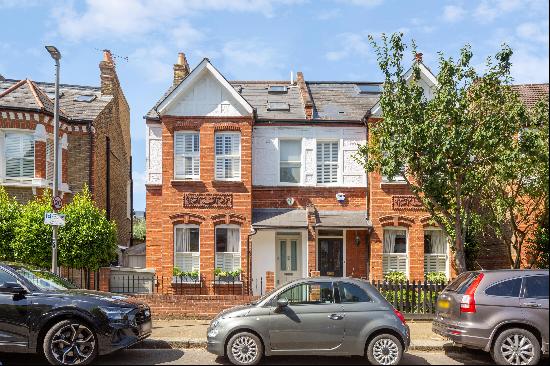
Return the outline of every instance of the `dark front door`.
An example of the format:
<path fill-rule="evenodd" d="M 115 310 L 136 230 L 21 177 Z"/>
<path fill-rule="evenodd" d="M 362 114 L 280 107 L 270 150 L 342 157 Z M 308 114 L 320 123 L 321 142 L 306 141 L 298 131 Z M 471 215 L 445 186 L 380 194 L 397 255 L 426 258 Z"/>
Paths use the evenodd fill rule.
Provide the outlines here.
<path fill-rule="evenodd" d="M 330 276 L 343 277 L 343 238 L 320 238 L 318 243 L 319 259 L 318 261 L 320 274 L 322 276 Z"/>

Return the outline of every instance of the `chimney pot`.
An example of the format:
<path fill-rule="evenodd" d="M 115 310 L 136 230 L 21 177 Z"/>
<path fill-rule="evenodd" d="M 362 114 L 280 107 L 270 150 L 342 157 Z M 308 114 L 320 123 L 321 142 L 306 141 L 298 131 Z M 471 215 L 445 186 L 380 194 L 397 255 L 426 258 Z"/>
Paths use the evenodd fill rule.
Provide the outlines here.
<path fill-rule="evenodd" d="M 422 62 L 423 58 L 423 53 L 419 53 L 421 52 L 415 54 L 415 58 L 417 62 Z"/>
<path fill-rule="evenodd" d="M 103 52 L 103 61 L 108 62 L 113 62 L 111 51 L 107 49 L 104 49 Z"/>
<path fill-rule="evenodd" d="M 184 53 L 179 51 L 178 55 L 178 59 L 176 64 L 174 64 L 173 69 L 173 84 L 176 85 L 180 83 L 190 72 L 190 69 Z"/>

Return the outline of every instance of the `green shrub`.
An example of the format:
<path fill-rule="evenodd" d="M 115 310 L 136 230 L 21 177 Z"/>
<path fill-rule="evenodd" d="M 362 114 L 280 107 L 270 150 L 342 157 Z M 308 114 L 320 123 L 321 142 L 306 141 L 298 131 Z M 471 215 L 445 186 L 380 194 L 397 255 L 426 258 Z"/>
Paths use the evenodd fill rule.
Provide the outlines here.
<path fill-rule="evenodd" d="M 14 254 L 12 246 L 12 242 L 15 237 L 15 230 L 17 226 L 17 222 L 21 209 L 21 205 L 13 198 L 9 197 L 3 186 L 0 186 L 0 260 L 11 261 L 9 260 L 14 260 Z"/>
<path fill-rule="evenodd" d="M 134 219 L 133 228 L 133 238 L 136 240 L 141 241 L 145 241 L 146 239 L 146 221 L 143 219 Z"/>
<path fill-rule="evenodd" d="M 389 282 L 394 283 L 406 282 L 407 278 L 405 274 L 402 272 L 393 271 L 388 273 L 384 276 L 384 279 Z"/>
<path fill-rule="evenodd" d="M 432 283 L 443 284 L 447 283 L 447 278 L 445 273 L 443 272 L 430 272 L 425 275 L 426 281 Z"/>

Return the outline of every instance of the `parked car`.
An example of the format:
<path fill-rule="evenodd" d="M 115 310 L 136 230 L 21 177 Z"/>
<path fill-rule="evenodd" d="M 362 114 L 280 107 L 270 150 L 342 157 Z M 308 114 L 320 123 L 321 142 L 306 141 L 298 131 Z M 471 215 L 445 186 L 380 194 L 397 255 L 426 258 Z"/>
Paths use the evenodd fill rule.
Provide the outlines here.
<path fill-rule="evenodd" d="M 372 364 L 385 365 L 397 365 L 410 343 L 410 332 L 403 316 L 387 302 L 381 294 L 367 282 L 349 278 L 317 277 L 294 281 L 279 288 L 248 305 L 237 307 L 221 312 L 211 323 L 207 331 L 207 348 L 209 352 L 222 356 L 227 356 L 232 363 L 238 365 L 256 365 L 264 355 L 306 355 L 339 356 L 366 355 Z"/>
<path fill-rule="evenodd" d="M 433 331 L 467 347 L 475 348 L 490 352 L 495 362 L 502 365 L 533 365 L 538 363 L 542 354 L 548 355 L 549 339 L 549 270 L 496 270 L 467 272 L 460 275 L 439 295 L 436 314 L 433 324 Z"/>
<path fill-rule="evenodd" d="M 72 284 L 49 272 L 39 270 L 30 266 L 0 262 L 0 352 L 43 353 L 50 363 L 60 365 L 89 364 L 98 355 L 110 353 L 116 350 L 128 347 L 142 340 L 150 335 L 152 329 L 150 309 L 144 304 L 131 301 L 127 298 L 109 293 L 76 289 Z"/>

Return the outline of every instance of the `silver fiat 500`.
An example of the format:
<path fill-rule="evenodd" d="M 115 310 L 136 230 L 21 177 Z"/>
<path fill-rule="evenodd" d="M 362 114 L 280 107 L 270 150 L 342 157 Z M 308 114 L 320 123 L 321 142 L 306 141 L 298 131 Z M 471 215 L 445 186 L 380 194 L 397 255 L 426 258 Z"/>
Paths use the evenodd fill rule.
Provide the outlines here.
<path fill-rule="evenodd" d="M 265 356 L 276 355 L 367 356 L 370 363 L 381 365 L 397 365 L 410 343 L 410 332 L 402 315 L 388 303 L 378 291 L 366 281 L 348 278 L 316 277 L 294 281 L 279 288 L 250 304 L 229 309 L 222 312 L 212 321 L 207 331 L 208 351 L 216 355 L 227 356 L 232 363 L 238 365 L 255 365 Z"/>

